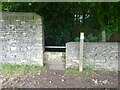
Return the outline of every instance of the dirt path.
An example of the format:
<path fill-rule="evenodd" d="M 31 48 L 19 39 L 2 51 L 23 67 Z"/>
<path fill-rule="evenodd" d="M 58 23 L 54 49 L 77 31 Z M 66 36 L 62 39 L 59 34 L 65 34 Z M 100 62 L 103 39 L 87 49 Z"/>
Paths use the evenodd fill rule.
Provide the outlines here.
<path fill-rule="evenodd" d="M 3 88 L 8 87 L 25 88 L 117 88 L 118 86 L 118 75 L 112 72 L 108 72 L 105 74 L 97 73 L 91 76 L 74 76 L 66 75 L 65 71 L 55 70 L 47 70 L 49 71 L 45 71 L 41 73 L 36 73 L 38 74 L 31 75 L 27 77 L 23 80 L 20 79 L 10 80 L 3 83 Z"/>

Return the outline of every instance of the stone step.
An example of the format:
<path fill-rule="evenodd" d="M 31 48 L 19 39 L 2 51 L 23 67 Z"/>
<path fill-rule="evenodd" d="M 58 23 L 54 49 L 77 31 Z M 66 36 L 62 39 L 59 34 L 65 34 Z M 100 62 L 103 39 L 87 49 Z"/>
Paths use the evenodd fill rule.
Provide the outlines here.
<path fill-rule="evenodd" d="M 52 60 L 51 61 L 47 61 L 46 60 L 45 65 L 47 65 L 49 69 L 62 70 L 66 69 L 65 68 L 65 62 L 60 61 L 56 61 Z"/>
<path fill-rule="evenodd" d="M 65 66 L 64 65 L 60 65 L 50 64 L 48 65 L 49 69 L 60 70 L 65 70 Z"/>
<path fill-rule="evenodd" d="M 51 60 L 49 61 L 47 60 L 43 62 L 46 64 L 50 64 L 61 65 L 65 65 L 65 62 L 64 61 L 56 60 Z"/>

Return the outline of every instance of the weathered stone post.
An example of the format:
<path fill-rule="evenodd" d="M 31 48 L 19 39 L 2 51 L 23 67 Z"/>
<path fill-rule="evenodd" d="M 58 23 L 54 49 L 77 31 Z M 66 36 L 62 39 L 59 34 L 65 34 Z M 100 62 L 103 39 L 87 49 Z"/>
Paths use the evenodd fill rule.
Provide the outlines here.
<path fill-rule="evenodd" d="M 106 34 L 104 29 L 102 32 L 102 42 L 106 42 Z"/>
<path fill-rule="evenodd" d="M 80 50 L 79 54 L 80 52 L 79 57 L 79 70 L 80 72 L 83 71 L 83 53 L 84 41 L 84 34 L 85 33 L 81 32 L 80 37 Z"/>

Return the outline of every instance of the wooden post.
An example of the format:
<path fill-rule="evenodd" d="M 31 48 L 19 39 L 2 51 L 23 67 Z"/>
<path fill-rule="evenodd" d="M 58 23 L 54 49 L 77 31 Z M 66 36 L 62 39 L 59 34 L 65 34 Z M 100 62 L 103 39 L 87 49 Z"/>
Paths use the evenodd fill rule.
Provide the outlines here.
<path fill-rule="evenodd" d="M 80 37 L 80 50 L 79 54 L 80 52 L 79 57 L 79 70 L 80 72 L 83 71 L 83 53 L 84 41 L 84 34 L 85 33 L 81 32 Z"/>
<path fill-rule="evenodd" d="M 0 90 L 2 89 L 2 84 L 3 80 L 2 75 L 0 72 Z"/>
<path fill-rule="evenodd" d="M 0 62 L 0 90 L 2 89 L 2 80 L 3 82 L 2 77 L 2 66 Z M 1 21 L 2 19 L 2 2 L 0 2 L 0 23 Z M 0 24 L 0 27 L 2 27 L 2 23 L 1 22 Z M 2 60 L 2 58 L 0 58 L 1 62 Z M 1 51 L 0 54 L 1 55 L 2 55 Z"/>

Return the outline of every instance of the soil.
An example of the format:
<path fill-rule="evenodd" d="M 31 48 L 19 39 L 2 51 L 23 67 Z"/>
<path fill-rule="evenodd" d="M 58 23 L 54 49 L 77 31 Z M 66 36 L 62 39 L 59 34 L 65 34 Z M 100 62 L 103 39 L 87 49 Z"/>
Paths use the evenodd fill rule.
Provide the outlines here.
<path fill-rule="evenodd" d="M 67 72 L 60 70 L 48 70 L 40 73 L 32 74 L 34 75 L 29 75 L 23 79 L 24 78 L 20 79 L 21 78 L 13 79 L 5 80 L 3 83 L 2 88 L 118 88 L 118 74 L 114 72 L 109 72 L 103 73 L 97 72 L 92 75 L 88 76 L 72 76 L 65 73 Z"/>

